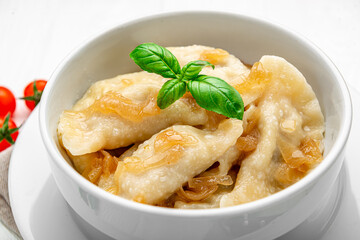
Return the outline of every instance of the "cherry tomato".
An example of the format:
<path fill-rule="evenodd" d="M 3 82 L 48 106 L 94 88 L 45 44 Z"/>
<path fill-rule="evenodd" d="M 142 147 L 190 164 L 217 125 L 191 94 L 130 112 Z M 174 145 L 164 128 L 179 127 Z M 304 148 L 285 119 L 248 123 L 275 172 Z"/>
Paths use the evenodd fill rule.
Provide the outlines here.
<path fill-rule="evenodd" d="M 25 101 L 26 106 L 31 110 L 33 110 L 38 103 L 40 102 L 41 96 L 47 82 L 46 80 L 34 80 L 34 81 L 30 83 L 25 87 L 24 92 L 24 96 L 22 99 L 26 100 Z"/>
<path fill-rule="evenodd" d="M 5 117 L 10 111 L 10 114 L 13 114 L 15 110 L 16 106 L 16 100 L 13 94 L 10 90 L 5 87 L 0 86 L 0 117 Z"/>
<path fill-rule="evenodd" d="M 0 151 L 1 151 L 7 148 L 12 145 L 16 141 L 18 134 L 18 129 L 16 125 L 10 117 L 10 114 L 8 114 L 5 118 L 1 117 L 0 120 Z"/>

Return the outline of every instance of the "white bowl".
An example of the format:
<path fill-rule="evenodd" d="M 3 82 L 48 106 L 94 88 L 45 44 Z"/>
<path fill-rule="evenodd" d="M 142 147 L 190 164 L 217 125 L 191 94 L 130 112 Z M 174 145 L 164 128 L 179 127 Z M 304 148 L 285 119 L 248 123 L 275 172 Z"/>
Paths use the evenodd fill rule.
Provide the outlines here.
<path fill-rule="evenodd" d="M 179 12 L 148 17 L 117 26 L 97 36 L 74 51 L 65 59 L 52 76 L 42 97 L 40 112 L 40 127 L 44 143 L 48 151 L 52 173 L 61 192 L 68 203 L 82 218 L 97 229 L 116 239 L 123 239 L 131 236 L 136 239 L 271 239 L 288 232 L 310 216 L 323 200 L 323 196 L 331 189 L 342 165 L 345 145 L 350 131 L 352 112 L 349 92 L 343 79 L 334 65 L 323 52 L 301 36 L 272 23 L 247 16 L 212 12 Z M 97 187 L 78 174 L 68 163 L 68 158 L 58 142 L 56 132 L 59 115 L 63 110 L 71 108 L 75 101 L 80 98 L 93 82 L 125 73 L 136 71 L 138 67 L 129 59 L 129 54 L 139 43 L 152 42 L 165 46 L 182 46 L 198 44 L 222 48 L 227 50 L 247 63 L 254 63 L 263 55 L 278 55 L 288 60 L 302 72 L 316 93 L 326 120 L 325 149 L 325 158 L 321 164 L 300 181 L 284 190 L 265 198 L 250 203 L 222 209 L 192 210 L 168 209 L 136 203 L 110 194 Z"/>

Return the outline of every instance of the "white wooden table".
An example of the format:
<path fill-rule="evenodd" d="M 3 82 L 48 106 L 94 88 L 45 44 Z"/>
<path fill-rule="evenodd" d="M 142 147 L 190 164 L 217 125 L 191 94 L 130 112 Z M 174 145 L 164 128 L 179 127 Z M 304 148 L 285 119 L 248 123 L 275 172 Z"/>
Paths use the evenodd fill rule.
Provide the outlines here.
<path fill-rule="evenodd" d="M 175 1 L 169 0 L 133 0 L 129 1 L 123 0 L 0 0 L 0 84 L 9 88 L 15 93 L 16 97 L 21 97 L 24 88 L 28 82 L 40 78 L 49 79 L 51 74 L 62 59 L 74 48 L 86 39 L 102 30 L 122 22 L 142 16 L 163 12 L 187 10 L 216 10 L 247 14 L 271 20 L 294 30 L 307 37 L 322 49 L 333 61 L 337 66 L 350 86 L 360 91 L 359 73 L 360 69 L 360 0 L 251 0 L 179 0 Z M 22 123 L 30 113 L 19 99 L 14 117 L 18 124 Z M 5 230 L 0 227 L 0 239 L 7 239 Z"/>

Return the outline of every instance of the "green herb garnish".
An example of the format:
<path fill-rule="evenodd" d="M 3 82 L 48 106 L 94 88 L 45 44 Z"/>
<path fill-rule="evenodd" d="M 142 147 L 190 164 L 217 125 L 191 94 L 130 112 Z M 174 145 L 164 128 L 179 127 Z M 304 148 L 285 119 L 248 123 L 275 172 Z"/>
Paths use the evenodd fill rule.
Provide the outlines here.
<path fill-rule="evenodd" d="M 172 78 L 163 85 L 158 94 L 157 103 L 160 109 L 164 109 L 169 106 L 184 95 L 189 90 L 199 106 L 206 109 L 226 116 L 230 118 L 234 118 L 242 120 L 244 111 L 244 103 L 239 93 L 233 87 L 223 80 L 219 78 L 205 75 L 198 75 L 204 67 L 211 66 L 214 70 L 214 65 L 206 61 L 199 60 L 190 62 L 181 69 L 178 61 L 174 55 L 167 49 L 154 43 L 145 43 L 136 47 L 129 55 L 140 68 L 148 72 L 158 74 L 166 78 Z"/>

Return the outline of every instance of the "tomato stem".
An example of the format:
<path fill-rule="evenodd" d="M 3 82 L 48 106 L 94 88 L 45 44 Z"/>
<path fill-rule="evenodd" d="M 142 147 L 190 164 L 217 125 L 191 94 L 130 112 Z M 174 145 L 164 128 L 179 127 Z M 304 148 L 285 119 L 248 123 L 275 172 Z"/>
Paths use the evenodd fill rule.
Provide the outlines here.
<path fill-rule="evenodd" d="M 37 81 L 35 80 L 33 83 L 33 95 L 31 96 L 23 97 L 19 98 L 23 100 L 34 101 L 36 107 L 39 102 L 40 102 L 43 91 L 38 91 L 36 84 Z"/>
<path fill-rule="evenodd" d="M 3 125 L 0 129 L 0 142 L 5 139 L 5 140 L 11 144 L 13 144 L 15 143 L 11 136 L 11 134 L 12 134 L 19 130 L 19 128 L 15 128 L 9 129 L 9 125 L 10 113 L 8 113 L 5 118 L 3 124 Z"/>

